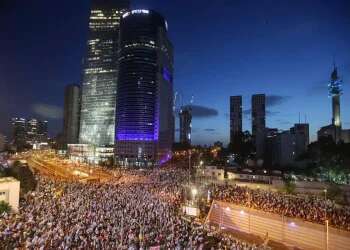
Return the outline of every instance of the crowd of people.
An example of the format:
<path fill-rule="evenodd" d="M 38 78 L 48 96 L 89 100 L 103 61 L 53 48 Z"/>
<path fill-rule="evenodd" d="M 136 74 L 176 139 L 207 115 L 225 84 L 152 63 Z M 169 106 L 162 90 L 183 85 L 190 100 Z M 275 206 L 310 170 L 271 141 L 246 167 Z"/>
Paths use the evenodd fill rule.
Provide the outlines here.
<path fill-rule="evenodd" d="M 186 182 L 188 173 L 184 170 L 166 168 L 151 171 L 129 170 L 112 172 L 115 178 L 108 182 L 100 183 L 81 183 L 77 181 L 54 179 L 37 175 L 38 184 L 36 190 L 28 193 L 21 199 L 19 213 L 0 214 L 0 249 L 124 249 L 128 250 L 165 249 L 187 250 L 196 249 L 225 249 L 246 250 L 265 249 L 266 247 L 245 242 L 184 217 L 180 208 L 184 201 L 186 194 L 183 183 Z M 211 185 L 207 187 L 211 192 L 212 199 L 225 201 L 264 211 L 323 224 L 326 218 L 331 225 L 350 231 L 350 208 L 338 206 L 330 200 L 321 199 L 313 196 L 288 196 L 275 192 L 260 190 L 253 190 L 246 187 L 222 185 Z"/>
<path fill-rule="evenodd" d="M 350 207 L 346 206 L 339 206 L 329 199 L 324 199 L 314 196 L 298 196 L 286 195 L 281 193 L 263 190 L 259 189 L 255 190 L 246 187 L 222 185 L 212 185 L 209 187 L 212 192 L 213 199 L 229 202 L 249 207 L 267 212 L 275 213 L 289 217 L 298 218 L 302 219 L 306 221 L 315 222 L 320 224 L 324 224 L 326 219 L 328 220 L 330 225 L 350 231 Z"/>
<path fill-rule="evenodd" d="M 21 201 L 18 214 L 0 214 L 0 249 L 122 249 L 132 250 L 161 249 L 173 249 L 177 250 L 188 249 L 219 249 L 249 250 L 264 249 L 264 247 L 241 241 L 230 236 L 224 235 L 184 217 L 180 208 L 183 196 L 183 188 L 180 184 L 186 174 L 173 170 L 153 170 L 155 171 L 122 173 L 118 181 L 107 183 L 84 183 L 51 179 L 37 175 L 38 183 L 35 191 L 27 194 Z"/>

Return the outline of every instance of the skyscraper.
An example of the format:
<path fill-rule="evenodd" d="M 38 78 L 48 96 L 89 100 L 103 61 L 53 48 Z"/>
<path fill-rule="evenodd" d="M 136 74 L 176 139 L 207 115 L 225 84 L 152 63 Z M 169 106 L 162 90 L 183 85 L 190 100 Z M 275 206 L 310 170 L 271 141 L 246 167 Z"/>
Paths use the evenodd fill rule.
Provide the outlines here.
<path fill-rule="evenodd" d="M 21 150 L 25 148 L 33 145 L 37 143 L 43 143 L 48 141 L 48 122 L 39 120 L 34 118 L 29 119 L 21 118 L 12 118 L 13 136 L 13 143 L 17 148 L 17 150 Z"/>
<path fill-rule="evenodd" d="M 71 84 L 71 85 L 66 86 L 65 90 L 64 107 L 64 113 L 63 132 L 64 144 L 77 144 L 79 136 L 80 108 L 80 101 L 81 97 L 80 90 L 80 85 Z"/>
<path fill-rule="evenodd" d="M 295 124 L 290 130 L 291 134 L 294 136 L 295 148 L 294 150 L 296 158 L 306 152 L 308 147 L 310 138 L 309 133 L 309 124 L 305 123 L 297 123 L 299 124 Z"/>
<path fill-rule="evenodd" d="M 171 42 L 167 39 L 167 24 L 164 18 L 159 14 L 153 11 L 145 10 L 134 10 L 124 14 L 121 21 L 120 32 L 120 43 L 119 66 L 117 96 L 116 129 L 116 156 L 120 164 L 144 166 L 156 164 L 161 164 L 170 159 L 173 140 L 173 123 L 174 119 L 172 111 L 173 99 L 173 50 Z"/>
<path fill-rule="evenodd" d="M 252 96 L 252 135 L 255 143 L 257 156 L 259 158 L 263 157 L 264 151 L 265 136 L 266 124 L 266 109 L 265 111 L 266 105 L 265 106 L 266 101 L 266 97 L 265 94 L 257 94 Z"/>
<path fill-rule="evenodd" d="M 48 130 L 47 121 L 43 121 L 33 118 L 30 119 L 26 121 L 26 140 L 27 144 L 32 145 L 36 143 L 40 143 L 47 142 L 48 138 Z"/>
<path fill-rule="evenodd" d="M 129 0 L 92 0 L 92 5 L 89 24 L 89 36 L 87 44 L 87 53 L 84 62 L 82 85 L 81 113 L 79 143 L 91 144 L 99 146 L 110 145 L 114 144 L 115 114 L 118 67 L 118 49 L 120 18 L 129 8 Z"/>
<path fill-rule="evenodd" d="M 230 143 L 233 143 L 235 135 L 236 135 L 242 132 L 242 96 L 231 96 L 230 99 Z"/>
<path fill-rule="evenodd" d="M 179 113 L 180 129 L 180 143 L 184 145 L 191 145 L 191 135 L 192 121 L 192 117 L 191 110 L 190 106 L 182 107 Z"/>
<path fill-rule="evenodd" d="M 20 150 L 24 148 L 26 144 L 26 119 L 22 118 L 12 118 L 12 137 L 13 143 L 17 148 L 17 150 Z"/>

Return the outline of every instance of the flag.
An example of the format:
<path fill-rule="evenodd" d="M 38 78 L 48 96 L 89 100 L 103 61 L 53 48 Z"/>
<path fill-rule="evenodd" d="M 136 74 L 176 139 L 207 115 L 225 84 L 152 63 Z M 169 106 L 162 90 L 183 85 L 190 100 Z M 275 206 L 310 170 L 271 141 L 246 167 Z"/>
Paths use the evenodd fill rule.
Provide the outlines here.
<path fill-rule="evenodd" d="M 151 249 L 149 250 L 160 250 L 160 246 L 153 246 L 149 248 Z"/>
<path fill-rule="evenodd" d="M 267 231 L 266 234 L 264 238 L 264 243 L 262 244 L 266 247 L 269 241 L 269 236 Z"/>

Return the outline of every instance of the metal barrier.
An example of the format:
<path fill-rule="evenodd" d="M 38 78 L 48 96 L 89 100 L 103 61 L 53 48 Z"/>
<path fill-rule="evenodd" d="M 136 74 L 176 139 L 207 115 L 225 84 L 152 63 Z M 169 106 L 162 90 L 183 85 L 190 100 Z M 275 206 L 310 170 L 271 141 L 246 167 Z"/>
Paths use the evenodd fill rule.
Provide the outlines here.
<path fill-rule="evenodd" d="M 318 224 L 265 212 L 241 206 L 234 205 L 230 203 L 217 201 L 213 201 L 205 223 L 215 224 L 222 228 L 236 230 L 264 237 L 268 234 L 270 239 L 292 246 L 301 247 L 305 249 L 350 250 L 350 232 Z"/>

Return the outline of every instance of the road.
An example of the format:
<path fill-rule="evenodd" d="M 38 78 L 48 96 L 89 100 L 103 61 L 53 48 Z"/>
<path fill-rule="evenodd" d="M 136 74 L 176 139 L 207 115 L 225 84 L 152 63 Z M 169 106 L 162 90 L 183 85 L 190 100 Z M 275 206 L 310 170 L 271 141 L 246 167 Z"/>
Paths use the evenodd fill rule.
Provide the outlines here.
<path fill-rule="evenodd" d="M 68 180 L 75 180 L 85 182 L 104 182 L 117 177 L 113 173 L 98 166 L 89 166 L 85 164 L 74 163 L 68 160 L 60 158 L 52 151 L 45 150 L 47 151 L 31 151 L 24 153 L 19 154 L 13 157 L 12 160 L 19 160 L 26 161 L 29 167 L 34 170 L 40 172 L 40 174 L 50 177 L 63 179 Z"/>

